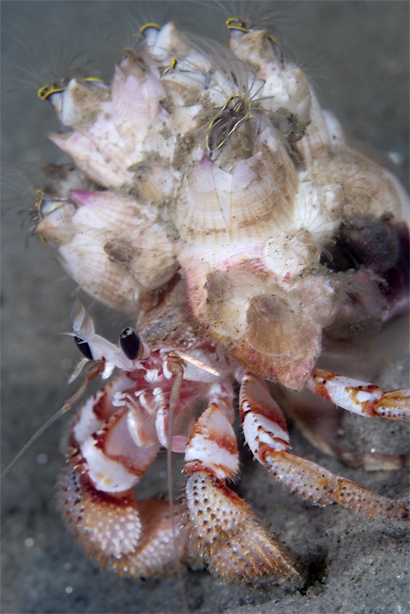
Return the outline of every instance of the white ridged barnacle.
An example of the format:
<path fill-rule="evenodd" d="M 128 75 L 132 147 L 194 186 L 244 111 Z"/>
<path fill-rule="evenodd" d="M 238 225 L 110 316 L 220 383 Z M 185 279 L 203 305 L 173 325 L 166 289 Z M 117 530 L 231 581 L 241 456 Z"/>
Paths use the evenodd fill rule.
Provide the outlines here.
<path fill-rule="evenodd" d="M 117 65 L 111 89 L 111 99 L 99 103 L 100 110 L 92 124 L 87 120 L 77 126 L 72 133 L 60 135 L 55 134 L 50 137 L 55 144 L 72 157 L 76 164 L 90 179 L 107 188 L 118 188 L 124 185 L 133 183 L 133 174 L 127 169 L 144 159 L 145 148 L 150 149 L 160 146 L 161 154 L 168 146 L 165 139 L 159 139 L 158 126 L 162 129 L 167 122 L 168 114 L 159 102 L 167 97 L 156 76 L 148 72 L 139 78 L 135 73 L 125 72 Z"/>
<path fill-rule="evenodd" d="M 169 22 L 163 26 L 160 30 L 155 33 L 151 27 L 149 34 L 149 39 L 147 39 L 147 50 L 152 59 L 153 59 L 157 62 L 163 62 L 172 57 L 180 58 L 186 56 L 189 50 L 188 44 L 177 30 L 173 22 Z"/>
<path fill-rule="evenodd" d="M 302 137 L 307 126 L 310 121 L 311 93 L 309 87 L 301 70 L 295 66 L 280 73 L 276 72 L 266 78 L 266 82 L 263 89 L 260 94 L 263 99 L 261 102 L 262 106 L 273 114 L 282 112 L 283 117 L 290 119 L 293 115 L 296 126 L 295 129 L 296 133 L 292 137 L 293 140 L 298 140 Z"/>
<path fill-rule="evenodd" d="M 293 202 L 297 180 L 295 170 L 281 136 L 267 127 L 254 142 L 253 155 L 243 158 L 239 153 L 239 157 L 230 162 L 229 168 L 220 168 L 220 157 L 214 162 L 204 157 L 194 166 L 181 185 L 175 208 L 177 228 L 184 242 L 195 245 L 199 250 L 207 248 L 206 258 L 209 262 L 213 261 L 212 249 L 216 250 L 227 243 L 233 247 L 241 245 L 248 246 L 254 242 L 262 242 L 288 225 L 292 218 Z M 230 137 L 227 147 L 235 147 Z"/>
<path fill-rule="evenodd" d="M 168 238 L 166 230 L 160 225 L 153 222 L 155 213 L 148 207 L 138 203 L 133 197 L 109 192 L 96 192 L 72 191 L 72 197 L 78 208 L 71 204 L 61 207 L 46 217 L 37 227 L 37 232 L 58 246 L 65 266 L 75 280 L 92 295 L 110 306 L 128 311 L 135 311 L 139 294 L 142 288 L 155 289 L 170 279 L 177 269 L 174 243 Z"/>
<path fill-rule="evenodd" d="M 51 95 L 52 103 L 63 126 L 74 128 L 81 128 L 94 122 L 101 111 L 101 103 L 110 99 L 110 89 L 99 81 L 92 81 L 71 79 L 64 91 Z"/>

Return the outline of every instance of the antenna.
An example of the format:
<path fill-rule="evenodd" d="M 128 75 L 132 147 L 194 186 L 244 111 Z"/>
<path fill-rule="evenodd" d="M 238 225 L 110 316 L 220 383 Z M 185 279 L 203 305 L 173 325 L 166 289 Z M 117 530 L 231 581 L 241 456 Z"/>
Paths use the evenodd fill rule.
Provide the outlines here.
<path fill-rule="evenodd" d="M 172 448 L 173 428 L 175 409 L 179 401 L 181 388 L 184 374 L 184 370 L 180 362 L 173 360 L 171 364 L 168 364 L 168 367 L 176 376 L 171 389 L 169 404 L 168 434 L 167 447 L 167 483 L 173 545 L 178 580 L 180 591 L 182 610 L 185 613 L 189 612 L 184 586 L 180 561 L 179 561 L 177 545 L 177 535 L 175 523 L 174 509 L 173 490 L 172 457 Z"/>
<path fill-rule="evenodd" d="M 0 476 L 0 482 L 23 455 L 40 436 L 55 422 L 75 405 L 82 397 L 86 391 L 91 381 L 103 372 L 105 364 L 105 360 L 101 360 L 91 366 L 86 374 L 86 378 L 85 379 L 77 391 L 70 397 L 58 411 L 48 419 L 28 441 L 9 464 Z"/>

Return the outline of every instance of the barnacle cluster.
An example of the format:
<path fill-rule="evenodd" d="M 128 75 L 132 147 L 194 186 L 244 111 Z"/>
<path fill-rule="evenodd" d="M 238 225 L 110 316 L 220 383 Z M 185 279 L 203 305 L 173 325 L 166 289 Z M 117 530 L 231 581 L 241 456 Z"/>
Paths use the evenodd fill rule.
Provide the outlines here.
<path fill-rule="evenodd" d="M 143 26 L 137 50 L 127 49 L 110 86 L 94 80 L 74 79 L 48 95 L 65 130 L 50 137 L 74 162 L 52 196 L 45 195 L 47 215 L 42 215 L 35 231 L 57 246 L 65 268 L 85 291 L 111 307 L 136 314 L 142 294 L 164 288 L 178 270 L 186 277 L 191 308 L 196 318 L 222 346 L 248 366 L 258 364 L 260 373 L 295 389 L 301 387 L 319 354 L 323 327 L 332 336 L 350 341 L 358 318 L 371 333 L 399 310 L 400 298 L 406 291 L 405 282 L 384 293 L 381 283 L 404 257 L 402 209 L 407 197 L 394 175 L 350 145 L 334 115 L 322 109 L 304 75 L 265 30 L 228 19 L 229 41 L 227 48 L 206 40 L 192 39 L 178 32 L 174 24 Z M 368 255 L 353 247 L 353 263 L 326 256 L 334 245 L 360 243 L 358 226 L 365 236 L 390 236 L 381 243 L 377 240 L 366 241 Z M 363 307 L 351 314 L 352 300 Z M 357 271 L 362 263 L 368 270 Z"/>

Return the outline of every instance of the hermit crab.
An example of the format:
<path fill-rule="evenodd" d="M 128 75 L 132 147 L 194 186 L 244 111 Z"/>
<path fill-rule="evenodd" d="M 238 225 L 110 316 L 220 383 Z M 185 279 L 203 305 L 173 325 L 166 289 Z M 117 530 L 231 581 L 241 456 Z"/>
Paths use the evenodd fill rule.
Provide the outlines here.
<path fill-rule="evenodd" d="M 294 65 L 267 32 L 238 20 L 228 20 L 230 37 L 227 49 L 180 35 L 174 24 L 143 26 L 141 48 L 127 53 L 116 69 L 112 87 L 73 79 L 49 96 L 66 131 L 50 137 L 75 162 L 75 169 L 57 181 L 57 195 L 47 194 L 41 204 L 36 232 L 58 246 L 65 268 L 87 292 L 114 308 L 140 312 L 138 329 L 145 346 L 134 331 L 124 336 L 120 350 L 97 336 L 82 307 L 74 316 L 74 336 L 86 360 L 98 360 L 105 378 L 117 367 L 123 373 L 81 410 L 69 443 L 70 474 L 62 483 L 64 506 L 70 523 L 91 547 L 120 570 L 135 576 L 152 574 L 169 565 L 175 555 L 184 560 L 184 531 L 189 533 L 189 556 L 195 544 L 213 572 L 223 578 L 257 584 L 260 579 L 297 575 L 291 564 L 256 523 L 247 507 L 224 482 L 238 473 L 238 456 L 232 424 L 234 418 L 232 377 L 240 383 L 239 404 L 245 439 L 253 454 L 277 480 L 318 504 L 338 503 L 370 515 L 405 521 L 409 510 L 289 453 L 285 421 L 267 389 L 264 378 L 297 392 L 304 387 L 343 408 L 364 416 L 400 420 L 409 417 L 408 390 L 384 393 L 375 386 L 314 368 L 323 344 L 345 344 L 374 335 L 385 322 L 406 311 L 408 295 L 408 229 L 403 219 L 407 196 L 392 174 L 349 145 L 335 117 L 322 111 L 301 70 Z M 156 503 L 163 510 L 152 529 L 153 502 L 139 510 L 130 491 L 162 447 L 186 454 L 184 469 L 188 474 L 185 515 L 171 518 L 164 503 Z M 200 398 L 208 408 L 193 422 Z M 147 331 L 165 330 L 154 345 Z M 299 419 L 309 432 L 309 419 L 299 410 Z"/>
<path fill-rule="evenodd" d="M 81 287 L 108 306 L 138 315 L 137 331 L 125 330 L 117 347 L 98 336 L 80 304 L 73 311 L 73 335 L 85 360 L 94 360 L 102 377 L 109 377 L 116 367 L 121 373 L 81 409 L 73 425 L 68 444 L 68 468 L 59 485 L 69 524 L 104 562 L 135 577 L 161 573 L 176 561 L 191 561 L 201 554 L 215 576 L 253 585 L 286 578 L 301 581 L 290 556 L 257 523 L 251 511 L 224 481 L 237 475 L 239 466 L 234 430 L 234 380 L 240 385 L 239 408 L 246 442 L 254 455 L 276 479 L 322 506 L 336 501 L 358 511 L 395 520 L 406 520 L 406 508 L 289 453 L 286 423 L 264 380 L 283 386 L 277 396 L 311 438 L 325 448 L 331 442 L 319 437 L 309 418 L 309 404 L 298 391 L 309 389 L 341 407 L 367 417 L 408 418 L 407 392 L 383 393 L 373 386 L 314 368 L 321 353 L 358 342 L 366 343 L 383 325 L 406 310 L 408 293 L 406 195 L 391 173 L 349 145 L 336 118 L 321 109 L 305 77 L 266 31 L 239 20 L 229 20 L 229 49 L 181 36 L 172 23 L 160 28 L 152 23 L 142 29 L 142 46 L 128 52 L 117 68 L 112 86 L 75 78 L 48 96 L 65 129 L 52 140 L 73 159 L 74 167 L 62 167 L 38 205 L 36 233 L 57 246 L 64 266 Z M 163 500 L 136 502 L 131 490 L 156 455 L 160 446 L 186 455 L 184 469 L 188 475 L 184 501 L 170 510 Z M 382 468 L 403 460 L 375 454 L 362 462 Z"/>

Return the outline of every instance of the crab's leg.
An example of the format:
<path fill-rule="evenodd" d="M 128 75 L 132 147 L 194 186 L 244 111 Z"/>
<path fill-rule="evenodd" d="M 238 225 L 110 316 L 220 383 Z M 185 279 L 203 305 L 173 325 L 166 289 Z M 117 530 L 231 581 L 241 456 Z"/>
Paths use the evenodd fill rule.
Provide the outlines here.
<path fill-rule="evenodd" d="M 353 482 L 333 474 L 320 466 L 306 459 L 294 455 L 288 452 L 289 442 L 285 421 L 278 406 L 270 395 L 265 382 L 259 377 L 246 371 L 242 378 L 240 397 L 240 410 L 245 438 L 256 459 L 267 468 L 271 475 L 292 490 L 311 500 L 315 503 L 323 506 L 336 502 L 355 511 L 375 517 L 381 517 L 399 520 L 409 520 L 409 510 L 399 503 L 385 498 Z"/>
<path fill-rule="evenodd" d="M 60 482 L 61 501 L 68 523 L 85 543 L 90 552 L 122 573 L 127 573 L 135 577 L 160 574 L 174 563 L 176 553 L 181 560 L 185 552 L 185 532 L 180 523 L 180 510 L 176 508 L 174 522 L 171 521 L 168 504 L 161 500 L 152 500 L 137 502 L 133 488 L 156 457 L 159 447 L 156 436 L 154 418 L 147 416 L 133 393 L 136 384 L 123 374 L 85 403 L 72 430 L 67 457 L 69 465 Z M 115 406 L 114 401 L 120 395 L 121 407 Z M 177 544 L 173 544 L 175 533 Z"/>
<path fill-rule="evenodd" d="M 291 578 L 297 580 L 299 577 L 283 550 L 257 522 L 252 512 L 245 502 L 226 485 L 226 479 L 235 475 L 239 468 L 238 452 L 235 435 L 230 420 L 232 413 L 232 406 L 226 400 L 219 402 L 215 399 L 198 420 L 186 449 L 184 470 L 189 474 L 186 490 L 188 526 L 191 546 L 198 549 L 209 565 L 210 571 L 225 580 L 254 583 Z"/>
<path fill-rule="evenodd" d="M 347 465 L 353 467 L 363 467 L 366 471 L 397 470 L 409 464 L 409 452 L 392 454 L 373 451 L 366 451 L 359 449 L 353 449 L 341 441 L 339 435 L 345 410 L 305 389 L 296 393 L 276 386 L 273 395 L 282 408 L 286 410 L 286 414 L 290 415 L 297 428 L 313 445 L 327 454 L 334 456 Z"/>
<path fill-rule="evenodd" d="M 384 392 L 377 386 L 326 371 L 315 369 L 305 384 L 308 389 L 346 410 L 368 417 L 378 416 L 389 420 L 405 420 L 410 418 L 410 389 L 401 389 L 388 392 Z"/>

